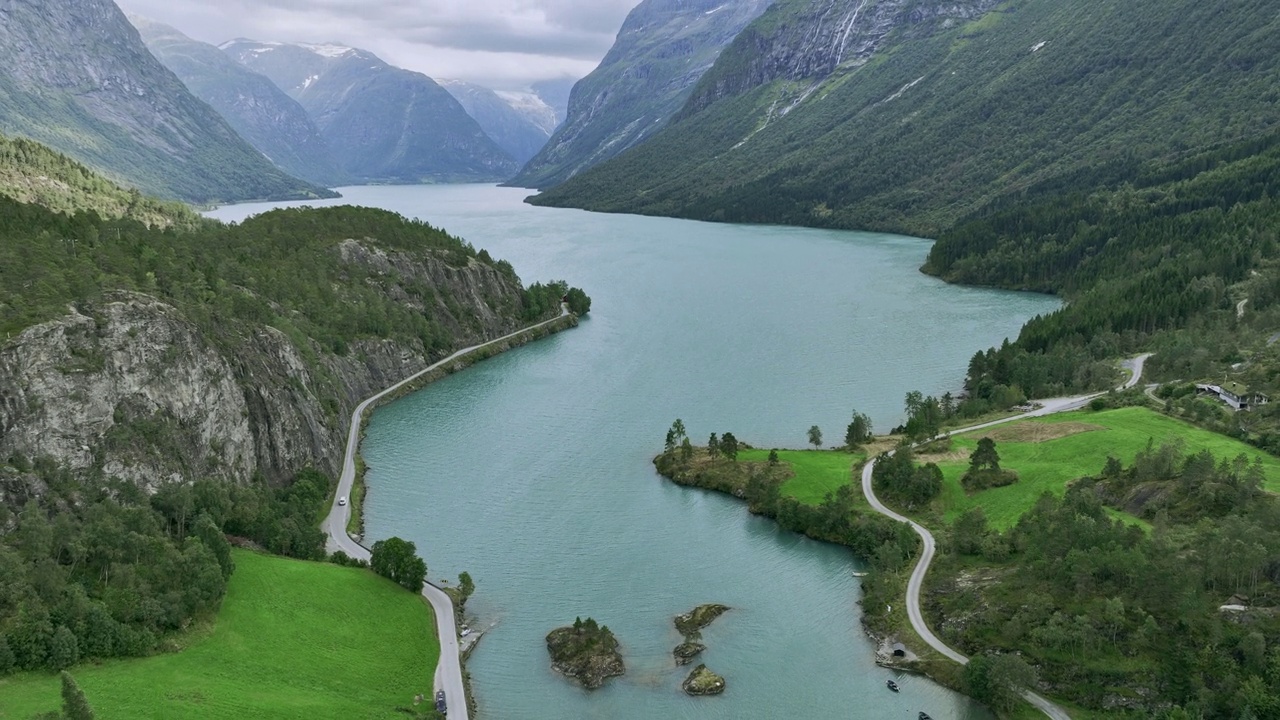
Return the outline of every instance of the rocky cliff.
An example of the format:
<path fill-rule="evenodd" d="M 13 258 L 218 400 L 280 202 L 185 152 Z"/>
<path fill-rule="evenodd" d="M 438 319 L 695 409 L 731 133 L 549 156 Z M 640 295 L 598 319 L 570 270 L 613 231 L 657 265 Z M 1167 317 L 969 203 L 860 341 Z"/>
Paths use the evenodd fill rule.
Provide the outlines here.
<path fill-rule="evenodd" d="M 238 64 L 215 46 L 193 40 L 172 27 L 132 15 L 129 19 L 139 31 L 149 50 L 169 69 L 177 75 L 192 93 L 215 109 L 239 134 L 282 171 L 328 188 L 343 184 L 348 179 L 337 167 L 330 149 L 303 108 L 268 79 Z"/>
<path fill-rule="evenodd" d="M 703 76 L 678 117 L 692 115 L 719 100 L 743 94 L 753 89 L 779 80 L 804 81 L 801 91 L 809 90 L 835 73 L 856 69 L 868 62 L 894 32 L 897 41 L 906 41 L 981 16 L 998 4 L 1000 0 L 927 0 L 923 2 L 907 2 L 903 0 L 818 0 L 804 3 L 782 3 L 770 7 L 761 18 L 744 29 L 723 52 L 714 67 Z"/>
<path fill-rule="evenodd" d="M 339 356 L 308 340 L 300 343 L 270 324 L 243 325 L 211 336 L 172 305 L 147 294 L 114 290 L 97 301 L 68 308 L 65 315 L 26 329 L 0 346 L 0 457 L 50 458 L 76 472 L 123 477 L 149 489 L 169 480 L 213 477 L 240 482 L 256 473 L 278 482 L 310 464 L 333 474 L 340 469 L 348 418 L 356 402 L 429 363 L 422 350 L 391 340 L 360 339 Z M 520 306 L 521 287 L 513 277 L 477 260 L 460 266 L 417 253 L 384 249 L 365 241 L 347 240 L 334 249 L 338 262 L 385 288 L 390 297 L 441 319 L 459 347 L 509 332 L 524 324 L 512 310 Z M 432 302 L 404 290 L 412 285 L 436 288 Z M 7 492 L 19 498 L 30 489 L 14 487 Z"/>
<path fill-rule="evenodd" d="M 567 118 L 538 155 L 510 182 L 517 186 L 544 188 L 555 185 L 646 140 L 661 129 L 686 100 L 695 83 L 711 67 L 722 49 L 769 5 L 770 0 L 646 0 L 635 7 L 625 20 L 615 43 L 598 68 L 575 85 L 570 96 Z"/>
<path fill-rule="evenodd" d="M 505 180 L 518 169 L 518 164 L 488 136 L 451 94 L 426 75 L 391 66 L 368 51 L 331 44 L 303 45 L 236 39 L 220 48 L 238 63 L 271 79 L 276 85 L 300 103 L 328 143 L 340 168 L 358 181 L 402 183 Z"/>
<path fill-rule="evenodd" d="M 194 97 L 181 82 L 149 53 L 136 31 L 112 0 L 5 0 L 0 3 L 0 132 L 37 139 L 131 186 L 161 196 L 197 202 L 301 198 L 331 195 L 327 191 L 296 179 L 275 168 L 244 140 L 210 107 Z"/>

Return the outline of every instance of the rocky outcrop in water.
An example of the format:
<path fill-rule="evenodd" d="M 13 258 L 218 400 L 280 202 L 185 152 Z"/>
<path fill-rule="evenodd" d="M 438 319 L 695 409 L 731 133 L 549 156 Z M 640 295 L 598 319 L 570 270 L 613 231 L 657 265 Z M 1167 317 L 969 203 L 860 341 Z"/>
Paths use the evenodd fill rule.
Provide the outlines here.
<path fill-rule="evenodd" d="M 713 603 L 700 605 L 689 612 L 676 616 L 674 622 L 677 629 L 680 633 L 687 636 L 699 632 L 713 622 L 720 616 L 731 609 L 727 606 Z"/>
<path fill-rule="evenodd" d="M 723 693 L 726 687 L 725 679 L 708 669 L 705 664 L 699 664 L 682 683 L 682 689 L 688 694 L 694 696 L 717 695 Z"/>
<path fill-rule="evenodd" d="M 607 626 L 598 625 L 593 618 L 584 621 L 577 619 L 573 626 L 558 628 L 547 635 L 546 639 L 548 650 L 551 656 L 553 669 L 575 679 L 588 689 L 598 689 L 608 678 L 623 675 L 625 668 L 619 649 L 619 643 Z"/>

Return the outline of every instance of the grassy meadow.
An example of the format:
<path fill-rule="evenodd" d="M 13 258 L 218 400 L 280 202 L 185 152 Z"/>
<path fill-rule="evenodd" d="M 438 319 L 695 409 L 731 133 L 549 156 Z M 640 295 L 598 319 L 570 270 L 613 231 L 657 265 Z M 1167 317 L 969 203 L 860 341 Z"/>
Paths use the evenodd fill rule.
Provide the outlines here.
<path fill-rule="evenodd" d="M 1267 473 L 1266 489 L 1280 493 L 1280 460 L 1244 443 L 1140 407 L 1131 407 L 1097 412 L 1081 411 L 1025 420 L 956 437 L 951 451 L 941 456 L 920 455 L 919 460 L 937 462 L 945 477 L 940 503 L 944 518 L 950 522 L 971 507 L 982 506 L 991 526 L 1002 529 L 1013 526 L 1045 490 L 1061 496 L 1070 481 L 1100 472 L 1109 456 L 1114 455 L 1128 466 L 1151 438 L 1157 446 L 1168 439 L 1180 438 L 1187 453 L 1208 449 L 1219 459 L 1231 459 L 1242 453 L 1251 459 L 1260 458 Z M 1019 481 L 1011 486 L 990 489 L 968 496 L 959 481 L 968 466 L 968 457 L 983 436 L 995 439 L 1002 467 L 1019 472 Z M 1118 512 L 1114 515 L 1145 525 L 1140 520 Z"/>
<path fill-rule="evenodd" d="M 101 720 L 287 718 L 405 718 L 396 708 L 411 705 L 415 693 L 430 694 L 439 648 L 432 611 L 422 598 L 367 570 L 301 561 L 235 550 L 235 566 L 221 610 L 211 628 L 195 631 L 184 639 L 186 648 L 179 653 L 77 666 L 70 670 Z M 22 674 L 0 680 L 0 719 L 24 719 L 60 707 L 60 684 L 56 675 Z"/>
<path fill-rule="evenodd" d="M 819 505 L 827 493 L 834 493 L 840 486 L 849 484 L 854 481 L 852 468 L 866 460 L 866 454 L 819 450 L 778 450 L 779 461 L 790 465 L 794 475 L 781 486 L 783 496 L 790 496 L 806 504 Z M 767 462 L 769 450 L 753 449 L 740 451 L 737 458 L 741 462 Z"/>

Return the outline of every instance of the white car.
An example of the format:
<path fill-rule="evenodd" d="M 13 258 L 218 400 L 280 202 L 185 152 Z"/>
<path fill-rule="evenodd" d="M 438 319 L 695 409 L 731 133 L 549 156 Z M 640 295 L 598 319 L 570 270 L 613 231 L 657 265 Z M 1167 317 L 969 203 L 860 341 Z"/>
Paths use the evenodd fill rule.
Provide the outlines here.
<path fill-rule="evenodd" d="M 342 496 L 338 498 L 338 505 L 340 506 L 344 506 L 347 504 L 347 500 L 346 496 Z"/>

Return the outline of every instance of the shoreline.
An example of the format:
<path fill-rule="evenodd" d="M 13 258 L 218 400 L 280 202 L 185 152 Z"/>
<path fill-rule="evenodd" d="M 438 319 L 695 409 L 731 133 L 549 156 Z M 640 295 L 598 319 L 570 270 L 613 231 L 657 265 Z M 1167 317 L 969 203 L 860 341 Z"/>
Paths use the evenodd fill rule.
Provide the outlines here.
<path fill-rule="evenodd" d="M 326 550 L 330 552 L 342 551 L 351 557 L 368 561 L 372 557 L 369 549 L 349 535 L 347 530 L 354 508 L 337 502 L 339 497 L 350 495 L 355 481 L 356 463 L 367 417 L 373 409 L 423 387 L 428 384 L 497 354 L 578 325 L 578 317 L 562 306 L 561 314 L 495 339 L 459 350 L 360 402 L 350 415 L 342 469 L 335 492 L 331 497 L 329 512 L 320 525 L 326 536 Z M 474 701 L 469 695 L 459 645 L 456 610 L 452 597 L 438 586 L 427 580 L 420 593 L 434 611 L 437 637 L 441 650 L 432 681 L 432 691 L 444 692 L 462 720 L 469 718 Z"/>

